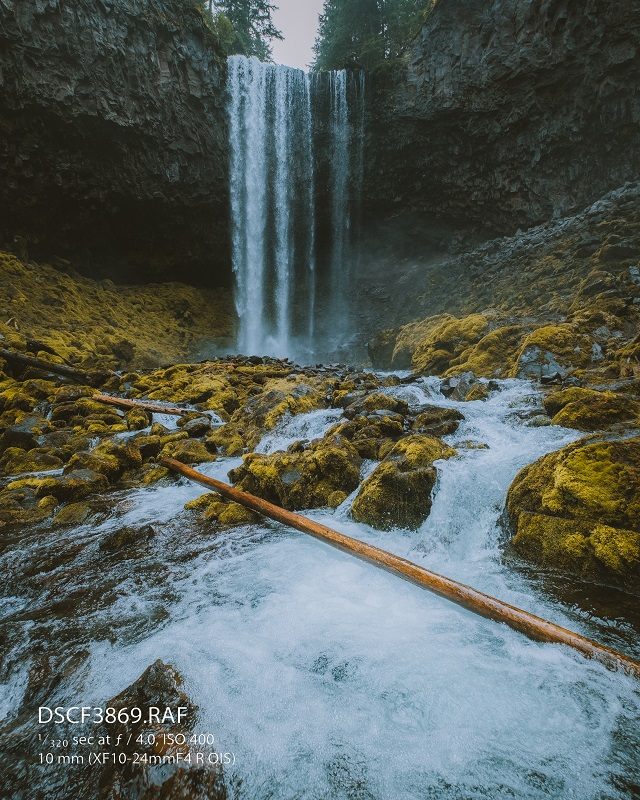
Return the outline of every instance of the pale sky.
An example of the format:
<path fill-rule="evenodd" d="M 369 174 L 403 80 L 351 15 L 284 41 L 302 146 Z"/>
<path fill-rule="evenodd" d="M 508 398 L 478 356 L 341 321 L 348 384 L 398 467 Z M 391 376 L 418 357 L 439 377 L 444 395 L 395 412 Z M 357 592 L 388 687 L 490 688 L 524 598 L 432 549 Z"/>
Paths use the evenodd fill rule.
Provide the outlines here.
<path fill-rule="evenodd" d="M 273 19 L 276 26 L 286 38 L 282 41 L 276 40 L 272 41 L 273 51 L 273 58 L 275 62 L 302 69 L 306 69 L 313 58 L 312 46 L 316 37 L 318 22 L 318 16 L 322 10 L 323 0 L 273 0 L 278 9 L 273 15 Z"/>

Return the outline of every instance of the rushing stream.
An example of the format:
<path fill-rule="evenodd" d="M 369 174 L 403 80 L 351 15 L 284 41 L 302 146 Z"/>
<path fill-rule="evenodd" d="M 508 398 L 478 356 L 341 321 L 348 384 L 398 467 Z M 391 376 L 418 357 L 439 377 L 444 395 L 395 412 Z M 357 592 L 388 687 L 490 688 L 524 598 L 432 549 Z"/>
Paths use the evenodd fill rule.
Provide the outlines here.
<path fill-rule="evenodd" d="M 157 657 L 175 666 L 185 678 L 187 692 L 200 708 L 199 730 L 214 733 L 220 747 L 235 754 L 237 764 L 226 772 L 234 796 L 254 800 L 342 798 L 405 800 L 420 798 L 573 798 L 583 800 L 630 797 L 640 766 L 637 744 L 638 684 L 562 647 L 535 643 L 506 627 L 484 619 L 300 533 L 270 523 L 214 534 L 182 506 L 203 492 L 199 487 L 183 481 L 171 485 L 119 493 L 116 517 L 51 538 L 36 529 L 5 543 L 0 563 L 3 573 L 47 561 L 66 551 L 69 555 L 43 575 L 38 597 L 14 585 L 3 603 L 10 643 L 2 708 L 17 707 L 25 687 L 26 668 L 36 652 L 88 653 L 54 691 L 55 702 L 99 703 L 123 690 Z M 418 407 L 428 401 L 461 408 L 466 419 L 447 441 L 459 449 L 459 456 L 441 464 L 432 515 L 418 531 L 376 532 L 349 519 L 350 497 L 339 509 L 308 512 L 311 517 L 638 657 L 632 624 L 622 621 L 612 631 L 606 618 L 588 617 L 543 590 L 502 557 L 499 521 L 509 483 L 521 467 L 576 438 L 575 432 L 526 424 L 539 400 L 528 384 L 511 380 L 484 402 L 457 403 L 441 397 L 436 379 L 385 389 Z M 96 557 L 99 540 L 114 527 L 150 523 L 157 534 L 135 560 Z M 287 420 L 256 449 L 272 451 L 298 439 L 319 436 L 339 417 L 339 411 L 320 411 Z M 220 459 L 201 470 L 222 480 L 239 459 Z M 76 606 L 71 618 L 64 602 Z"/>

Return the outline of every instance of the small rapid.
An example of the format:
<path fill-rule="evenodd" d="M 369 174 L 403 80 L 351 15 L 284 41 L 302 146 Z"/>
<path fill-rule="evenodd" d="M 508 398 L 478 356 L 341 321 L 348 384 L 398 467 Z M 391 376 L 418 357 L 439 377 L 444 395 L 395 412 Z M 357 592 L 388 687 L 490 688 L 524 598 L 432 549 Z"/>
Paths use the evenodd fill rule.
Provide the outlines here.
<path fill-rule="evenodd" d="M 183 511 L 184 503 L 203 494 L 202 488 L 182 480 L 168 486 L 119 493 L 117 525 L 157 524 L 158 541 L 135 575 L 116 576 L 115 599 L 81 623 L 107 629 L 108 635 L 93 635 L 85 668 L 59 691 L 59 698 L 97 704 L 121 691 L 158 657 L 175 666 L 184 677 L 187 691 L 200 708 L 199 731 L 214 733 L 223 750 L 236 753 L 236 765 L 226 773 L 234 797 L 253 800 L 307 798 L 386 800 L 494 798 L 625 798 L 640 766 L 632 743 L 640 707 L 640 696 L 635 682 L 559 646 L 536 643 L 303 535 L 271 522 L 213 534 Z M 439 476 L 430 518 L 416 531 L 379 532 L 354 522 L 349 515 L 350 499 L 337 509 L 305 512 L 311 517 L 591 637 L 602 638 L 606 622 L 583 619 L 572 607 L 545 593 L 503 557 L 499 521 L 509 484 L 521 467 L 577 438 L 575 431 L 529 425 L 540 398 L 527 382 L 506 381 L 487 400 L 461 403 L 442 397 L 437 380 L 385 389 L 410 403 L 413 412 L 428 402 L 460 409 L 466 417 L 455 434 L 445 438 L 460 454 L 437 465 Z M 340 417 L 339 409 L 286 418 L 256 449 L 272 453 L 299 439 L 319 438 Z M 86 542 L 74 565 L 80 572 L 97 540 L 116 523 L 108 519 L 66 532 L 67 544 Z M 222 459 L 199 468 L 222 481 L 240 459 Z M 16 672 L 6 683 L 5 709 L 23 689 Z M 5 569 L 13 551 L 5 547 L 0 564 Z M 122 618 L 132 623 L 118 632 L 112 627 Z M 24 548 L 44 546 L 36 536 Z M 13 614 L 27 606 L 14 600 Z"/>

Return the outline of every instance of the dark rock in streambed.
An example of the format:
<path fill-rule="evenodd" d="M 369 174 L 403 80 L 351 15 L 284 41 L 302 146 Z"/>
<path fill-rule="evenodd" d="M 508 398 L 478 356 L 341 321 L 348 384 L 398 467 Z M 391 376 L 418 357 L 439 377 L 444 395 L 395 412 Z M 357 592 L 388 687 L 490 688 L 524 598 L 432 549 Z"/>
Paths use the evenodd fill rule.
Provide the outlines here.
<path fill-rule="evenodd" d="M 227 800 L 221 764 L 196 765 L 195 749 L 189 743 L 197 721 L 197 708 L 185 692 L 182 678 L 174 668 L 158 659 L 133 683 L 116 696 L 103 702 L 100 706 L 114 710 L 115 722 L 72 731 L 76 735 L 91 735 L 112 742 L 111 750 L 126 757 L 125 763 L 119 763 L 117 758 L 90 767 L 86 757 L 84 766 L 65 771 L 64 780 L 67 796 L 87 800 Z M 150 721 L 149 708 L 160 709 L 160 720 L 168 707 L 174 717 L 163 722 Z M 142 720 L 135 722 L 131 712 L 135 707 L 142 710 Z M 208 746 L 205 752 L 214 751 L 214 746 Z M 178 707 L 182 713 L 178 721 Z"/>
<path fill-rule="evenodd" d="M 156 533 L 155 529 L 150 525 L 146 525 L 137 528 L 126 526 L 119 529 L 107 535 L 100 543 L 100 550 L 107 552 L 113 552 L 139 546 L 146 544 L 149 540 L 155 537 Z"/>
<path fill-rule="evenodd" d="M 182 430 L 187 432 L 191 438 L 198 438 L 204 436 L 211 431 L 212 426 L 210 418 L 205 416 L 197 416 L 188 420 L 183 418 L 178 421 L 178 425 Z"/>
<path fill-rule="evenodd" d="M 430 406 L 425 408 L 418 414 L 413 423 L 412 428 L 415 433 L 426 434 L 433 436 L 440 437 L 455 433 L 459 426 L 461 420 L 464 420 L 464 415 L 456 409 L 434 406 Z"/>

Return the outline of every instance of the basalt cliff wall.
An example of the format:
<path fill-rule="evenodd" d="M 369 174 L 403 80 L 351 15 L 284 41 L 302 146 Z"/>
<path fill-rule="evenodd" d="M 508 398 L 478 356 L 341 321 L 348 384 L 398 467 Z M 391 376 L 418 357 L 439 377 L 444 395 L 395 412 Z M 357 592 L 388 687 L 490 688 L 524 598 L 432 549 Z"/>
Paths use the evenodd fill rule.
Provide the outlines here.
<path fill-rule="evenodd" d="M 506 234 L 583 207 L 607 191 L 640 176 L 640 0 L 454 0 L 438 0 L 412 45 L 391 75 L 370 82 L 371 133 L 368 143 L 370 164 L 366 198 L 369 211 L 377 217 L 389 212 L 389 205 L 468 224 L 475 223 Z"/>
<path fill-rule="evenodd" d="M 0 0 L 0 243 L 22 236 L 32 257 L 70 259 L 77 270 L 132 283 L 150 280 L 179 280 L 212 285 L 229 282 L 228 161 L 225 104 L 226 61 L 217 43 L 192 2 L 179 0 Z"/>

